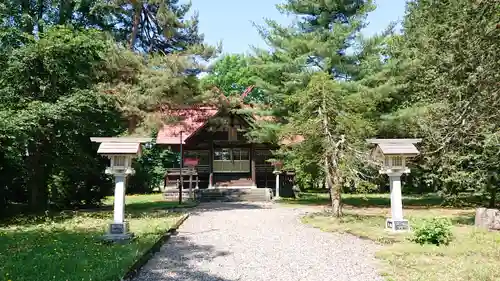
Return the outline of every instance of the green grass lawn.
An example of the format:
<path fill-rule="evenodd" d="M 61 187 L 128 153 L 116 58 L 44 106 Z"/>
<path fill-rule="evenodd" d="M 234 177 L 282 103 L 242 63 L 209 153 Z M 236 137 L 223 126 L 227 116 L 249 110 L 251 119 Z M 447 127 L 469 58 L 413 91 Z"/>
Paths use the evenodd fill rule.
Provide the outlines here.
<path fill-rule="evenodd" d="M 381 207 L 390 206 L 390 199 L 388 194 L 343 194 L 342 197 L 343 203 L 347 205 L 362 207 Z M 308 190 L 301 193 L 300 198 L 296 199 L 289 199 L 284 198 L 280 201 L 285 204 L 300 205 L 326 205 L 330 204 L 329 194 L 324 190 Z M 408 208 L 418 208 L 433 207 L 443 205 L 446 203 L 443 199 L 435 194 L 427 194 L 425 195 L 407 195 L 403 196 L 403 204 Z M 466 200 L 472 204 L 470 205 L 478 205 L 480 199 L 469 195 L 464 195 L 462 199 Z"/>
<path fill-rule="evenodd" d="M 177 201 L 167 201 L 163 198 L 163 194 L 159 193 L 153 193 L 155 194 L 135 195 L 126 195 L 126 206 L 127 210 L 134 211 L 138 211 L 144 209 L 148 210 L 160 208 L 160 209 L 171 208 L 188 208 L 196 206 L 198 203 L 191 201 L 183 202 L 180 206 Z M 110 196 L 104 200 L 104 205 L 112 208 L 114 197 Z"/>
<path fill-rule="evenodd" d="M 349 233 L 378 242 L 383 245 L 377 256 L 382 261 L 380 271 L 388 280 L 401 281 L 459 281 L 474 280 L 489 281 L 500 280 L 500 267 L 498 266 L 500 258 L 500 233 L 478 229 L 473 226 L 475 209 L 458 209 L 438 207 L 431 202 L 438 205 L 438 200 L 430 197 L 406 197 L 403 204 L 407 203 L 404 210 L 405 218 L 409 219 L 411 225 L 416 225 L 424 219 L 435 217 L 449 217 L 454 224 L 453 231 L 455 239 L 449 246 L 418 245 L 409 241 L 410 233 L 402 234 L 393 234 L 384 230 L 385 217 L 389 217 L 390 211 L 388 205 L 373 204 L 373 202 L 382 202 L 388 200 L 388 195 L 353 195 L 345 196 L 344 217 L 338 219 L 331 216 L 327 213 L 312 214 L 303 218 L 303 221 L 325 231 L 345 233 Z"/>
<path fill-rule="evenodd" d="M 129 267 L 148 249 L 175 223 L 179 220 L 182 214 L 165 208 L 174 207 L 178 204 L 174 202 L 163 202 L 160 194 L 156 195 L 127 196 L 126 217 L 130 224 L 130 229 L 137 237 L 131 242 L 123 245 L 102 243 L 100 239 L 112 217 L 112 210 L 96 211 L 64 212 L 57 216 L 45 217 L 22 217 L 16 218 L 0 226 L 0 280 L 22 281 L 57 280 L 81 281 L 86 280 L 98 281 L 111 280 L 119 280 L 126 272 Z M 108 198 L 107 203 L 112 202 L 112 198 Z M 184 207 L 193 205 L 188 203 Z"/>

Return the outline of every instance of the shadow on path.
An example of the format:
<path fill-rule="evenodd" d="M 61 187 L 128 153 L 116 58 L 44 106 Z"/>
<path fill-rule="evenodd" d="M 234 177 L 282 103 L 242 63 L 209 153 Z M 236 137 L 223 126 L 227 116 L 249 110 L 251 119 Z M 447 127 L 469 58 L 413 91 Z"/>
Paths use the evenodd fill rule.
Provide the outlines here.
<path fill-rule="evenodd" d="M 180 236 L 174 235 L 148 263 L 138 274 L 133 281 L 195 281 L 235 281 L 239 279 L 237 276 L 231 279 L 222 278 L 208 272 L 200 269 L 197 265 L 204 263 L 210 262 L 219 257 L 223 257 L 232 254 L 226 251 L 217 251 L 212 245 L 201 245 L 191 242 L 189 238 L 185 236 Z"/>
<path fill-rule="evenodd" d="M 205 212 L 211 212 L 235 210 L 249 210 L 272 209 L 272 203 L 268 202 L 208 202 L 206 203 L 201 203 L 196 207 L 188 211 L 192 214 L 197 214 Z"/>

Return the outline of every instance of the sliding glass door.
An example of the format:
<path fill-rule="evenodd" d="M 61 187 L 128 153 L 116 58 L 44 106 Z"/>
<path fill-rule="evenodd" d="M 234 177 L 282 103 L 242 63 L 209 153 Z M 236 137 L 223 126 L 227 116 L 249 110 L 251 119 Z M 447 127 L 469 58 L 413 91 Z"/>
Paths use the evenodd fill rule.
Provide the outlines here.
<path fill-rule="evenodd" d="M 214 151 L 213 172 L 237 173 L 241 173 L 250 172 L 250 160 L 249 149 L 243 148 L 216 148 Z"/>

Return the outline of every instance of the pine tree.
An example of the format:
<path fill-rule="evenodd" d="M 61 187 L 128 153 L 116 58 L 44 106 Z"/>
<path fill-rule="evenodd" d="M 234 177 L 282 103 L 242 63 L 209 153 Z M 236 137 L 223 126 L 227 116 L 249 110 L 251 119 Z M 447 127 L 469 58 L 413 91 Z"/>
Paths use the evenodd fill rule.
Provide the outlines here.
<path fill-rule="evenodd" d="M 341 215 L 341 201 L 340 195 L 343 185 L 349 184 L 361 175 L 360 160 L 366 158 L 361 144 L 371 132 L 370 118 L 374 116 L 374 111 L 388 91 L 374 91 L 385 83 L 376 80 L 376 75 L 382 75 L 383 64 L 380 60 L 382 50 L 377 47 L 385 40 L 385 34 L 370 40 L 357 39 L 359 32 L 365 25 L 366 14 L 374 8 L 371 1 L 346 1 L 290 0 L 278 7 L 282 12 L 297 15 L 297 20 L 291 27 L 283 27 L 272 21 L 267 21 L 267 28 L 260 27 L 260 32 L 269 45 L 273 47 L 273 52 L 258 50 L 252 64 L 258 74 L 255 78 L 258 87 L 270 96 L 270 105 L 273 109 L 274 121 L 260 124 L 254 136 L 269 136 L 276 142 L 299 134 L 305 137 L 303 143 L 281 150 L 281 157 L 288 157 L 296 170 L 302 172 L 308 169 L 321 168 L 315 174 L 323 174 L 327 185 L 331 189 L 333 213 L 337 216 Z M 369 65 L 372 71 L 362 70 Z"/>
<path fill-rule="evenodd" d="M 46 28 L 56 25 L 70 25 L 76 28 L 94 28 L 110 33 L 116 41 L 125 44 L 131 49 L 142 52 L 151 53 L 170 54 L 176 52 L 184 52 L 197 45 L 197 55 L 210 56 L 214 50 L 210 47 L 203 44 L 204 37 L 199 31 L 198 27 L 199 21 L 196 13 L 188 20 L 186 16 L 191 8 L 191 3 L 179 4 L 179 0 L 84 0 L 24 1 L 7 0 L 0 4 L 0 28 L 15 28 L 32 35 L 42 33 Z"/>
<path fill-rule="evenodd" d="M 500 56 L 498 52 L 500 39 L 500 31 L 497 27 L 500 7 L 497 1 L 442 1 L 421 0 L 409 2 L 407 14 L 403 23 L 404 33 L 398 39 L 395 45 L 394 58 L 399 61 L 396 75 L 397 83 L 402 86 L 399 90 L 399 101 L 394 105 L 395 113 L 391 115 L 383 129 L 391 128 L 410 136 L 418 136 L 424 139 L 422 150 L 424 151 L 419 168 L 422 172 L 422 182 L 438 190 L 449 199 L 455 199 L 461 192 L 472 191 L 490 198 L 489 205 L 493 207 L 496 203 L 498 180 L 497 171 L 500 165 L 498 149 L 499 138 L 498 127 L 500 116 L 497 109 L 500 102 L 498 86 L 500 67 Z"/>

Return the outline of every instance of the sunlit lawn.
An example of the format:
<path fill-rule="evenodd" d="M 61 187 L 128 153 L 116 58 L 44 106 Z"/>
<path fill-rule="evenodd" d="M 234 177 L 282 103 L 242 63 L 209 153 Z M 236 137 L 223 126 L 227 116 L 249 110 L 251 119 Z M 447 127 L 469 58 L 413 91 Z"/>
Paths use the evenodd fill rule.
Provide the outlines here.
<path fill-rule="evenodd" d="M 104 243 L 100 239 L 112 217 L 112 211 L 82 212 L 63 213 L 57 216 L 46 217 L 44 222 L 41 217 L 20 217 L 0 227 L 0 280 L 24 281 L 55 280 L 94 280 L 120 280 L 130 266 L 165 233 L 174 223 L 178 221 L 182 214 L 163 208 L 176 206 L 176 202 L 161 202 L 161 195 L 128 196 L 126 211 L 131 230 L 137 237 L 130 243 L 121 245 Z M 113 202 L 111 197 L 108 202 Z"/>
<path fill-rule="evenodd" d="M 477 229 L 473 226 L 474 209 L 457 209 L 437 207 L 426 203 L 429 198 L 422 198 L 422 203 L 420 207 L 415 197 L 405 198 L 411 202 L 404 211 L 405 215 L 412 225 L 417 225 L 422 219 L 436 217 L 448 217 L 454 222 L 453 232 L 456 239 L 448 246 L 439 247 L 430 245 L 421 246 L 411 242 L 407 239 L 412 234 L 392 234 L 384 230 L 385 218 L 390 216 L 390 210 L 388 206 L 375 205 L 366 203 L 373 197 L 372 201 L 378 202 L 384 197 L 388 199 L 388 195 L 371 195 L 366 196 L 354 195 L 347 197 L 346 204 L 353 201 L 358 204 L 346 205 L 344 211 L 345 215 L 340 219 L 333 218 L 327 213 L 314 214 L 304 217 L 303 221 L 323 230 L 333 232 L 349 233 L 378 242 L 383 245 L 381 250 L 377 253 L 377 257 L 383 261 L 380 270 L 387 280 L 404 281 L 457 281 L 476 280 L 487 281 L 500 280 L 500 232 L 493 232 Z M 365 204 L 360 204 L 360 197 L 364 197 Z"/>
<path fill-rule="evenodd" d="M 185 207 L 189 208 L 190 207 L 196 206 L 197 203 L 193 201 L 187 201 L 179 205 L 177 201 L 167 201 L 163 198 L 163 194 L 159 193 L 153 193 L 155 194 L 135 195 L 126 195 L 126 210 L 136 211 L 143 209 L 158 209 Z M 110 196 L 104 200 L 104 204 L 111 208 L 113 204 L 114 197 Z"/>
<path fill-rule="evenodd" d="M 343 204 L 352 206 L 363 207 L 383 207 L 390 206 L 390 198 L 388 194 L 342 194 L 342 198 Z M 327 205 L 330 203 L 329 194 L 324 190 L 319 191 L 310 191 L 302 192 L 299 199 L 289 199 L 283 198 L 280 203 L 294 205 Z M 443 203 L 443 199 L 434 194 L 430 194 L 426 195 L 407 195 L 403 196 L 403 205 L 414 208 L 434 207 Z"/>

